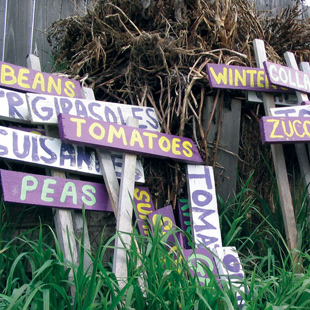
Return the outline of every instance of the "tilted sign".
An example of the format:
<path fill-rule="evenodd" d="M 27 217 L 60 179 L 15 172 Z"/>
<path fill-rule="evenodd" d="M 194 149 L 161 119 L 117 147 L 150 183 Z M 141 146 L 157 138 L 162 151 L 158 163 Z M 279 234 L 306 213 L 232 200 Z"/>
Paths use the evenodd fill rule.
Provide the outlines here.
<path fill-rule="evenodd" d="M 89 117 L 94 119 L 107 121 L 124 125 L 128 117 L 132 117 L 138 119 L 140 128 L 155 131 L 159 131 L 160 127 L 158 119 L 154 109 L 149 107 L 142 107 L 109 102 L 64 97 L 29 93 L 25 94 L 17 91 L 0 88 L 0 118 L 7 120 L 25 123 L 44 124 L 58 124 L 57 117 L 59 113 L 66 113 L 81 117 Z"/>
<path fill-rule="evenodd" d="M 28 163 L 73 171 L 77 173 L 83 173 L 95 175 L 102 175 L 98 159 L 94 149 L 62 142 L 61 140 L 10 128 L 0 126 L 0 158 L 28 162 Z M 136 174 L 136 181 L 144 183 L 144 173 L 141 161 L 137 161 Z M 117 157 L 113 159 L 116 172 L 119 176 L 122 170 L 120 159 Z"/>
<path fill-rule="evenodd" d="M 271 85 L 265 72 L 263 69 L 248 67 L 218 64 L 207 64 L 207 71 L 209 78 L 210 86 L 213 88 L 234 89 L 241 90 L 262 91 L 263 92 L 292 92 L 286 88 Z"/>
<path fill-rule="evenodd" d="M 159 131 L 160 127 L 157 116 L 154 109 L 149 107 L 145 107 L 100 101 L 62 97 L 41 95 L 27 93 L 27 98 L 29 106 L 29 112 L 32 123 L 41 124 L 58 124 L 58 119 L 57 118 L 58 114 L 63 113 L 87 118 L 88 117 L 96 120 L 100 120 L 125 125 L 127 118 L 132 117 L 139 120 L 139 128 L 155 131 Z"/>
<path fill-rule="evenodd" d="M 196 247 L 206 246 L 212 250 L 214 247 L 222 247 L 222 242 L 217 203 L 215 188 L 214 176 L 212 167 L 200 165 L 187 165 L 187 175 L 188 197 L 191 213 L 192 230 L 193 238 Z"/>
<path fill-rule="evenodd" d="M 82 98 L 81 87 L 79 82 L 74 80 L 52 74 L 50 74 L 22 67 L 4 62 L 0 62 L 0 85 L 4 86 L 4 87 L 17 89 L 26 92 L 30 92 L 71 97 Z"/>
<path fill-rule="evenodd" d="M 178 221 L 179 226 L 183 231 L 189 233 L 187 234 L 191 235 L 191 220 L 190 215 L 189 204 L 188 199 L 179 199 L 177 203 L 177 207 Z M 191 243 L 185 235 L 182 235 L 183 243 L 184 247 L 187 249 L 191 248 Z"/>
<path fill-rule="evenodd" d="M 9 202 L 61 208 L 81 210 L 83 206 L 87 211 L 98 211 L 113 212 L 107 191 L 104 185 L 99 183 L 90 182 L 45 176 L 4 170 L 0 170 L 1 182 L 4 199 L 4 201 Z"/>
<path fill-rule="evenodd" d="M 307 117 L 262 117 L 260 120 L 260 128 L 262 140 L 262 143 L 279 143 L 283 144 L 287 143 L 306 142 L 310 142 L 310 119 Z"/>
<path fill-rule="evenodd" d="M 276 108 L 272 108 L 271 107 L 270 112 L 272 116 L 291 117 L 310 117 L 310 106 L 305 105 L 303 106 L 300 105 L 296 106 L 286 107 Z"/>
<path fill-rule="evenodd" d="M 301 92 L 310 93 L 310 75 L 304 72 L 288 67 L 280 65 L 270 62 L 264 62 L 264 66 L 269 79 L 272 84 L 293 89 Z"/>
<path fill-rule="evenodd" d="M 122 151 L 148 156 L 163 158 L 169 158 L 188 163 L 203 163 L 202 159 L 197 148 L 191 139 L 177 136 L 159 133 L 101 121 L 96 121 L 89 118 L 84 118 L 74 117 L 67 114 L 59 114 L 58 118 L 60 137 L 64 141 L 69 141 L 74 143 L 87 145 L 98 148 L 108 148 L 117 151 Z"/>

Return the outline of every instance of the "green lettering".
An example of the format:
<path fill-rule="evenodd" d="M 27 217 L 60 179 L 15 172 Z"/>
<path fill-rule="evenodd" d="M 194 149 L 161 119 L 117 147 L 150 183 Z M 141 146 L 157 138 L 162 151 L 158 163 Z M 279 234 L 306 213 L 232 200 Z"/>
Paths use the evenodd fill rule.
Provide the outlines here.
<path fill-rule="evenodd" d="M 38 185 L 38 182 L 36 178 L 32 176 L 25 176 L 22 180 L 22 181 L 21 189 L 20 198 L 22 201 L 26 200 L 27 193 L 28 191 L 32 191 L 36 189 Z"/>
<path fill-rule="evenodd" d="M 89 200 L 85 198 L 87 197 L 83 196 L 81 198 L 84 204 L 89 206 L 93 206 L 96 202 L 96 198 L 92 193 L 96 193 L 96 188 L 90 185 L 84 185 L 82 188 L 82 192 L 91 199 Z M 87 191 L 91 191 L 91 194 L 90 192 Z"/>
<path fill-rule="evenodd" d="M 49 187 L 50 184 L 56 184 L 57 182 L 56 180 L 52 179 L 45 179 L 43 184 L 41 196 L 41 200 L 47 202 L 53 202 L 54 200 L 55 199 L 51 197 L 47 197 L 47 194 L 54 194 L 55 192 L 55 190 L 50 188 Z"/>
<path fill-rule="evenodd" d="M 73 204 L 77 204 L 77 193 L 75 184 L 72 182 L 66 182 L 65 186 L 64 186 L 60 200 L 62 203 L 66 201 L 67 197 L 70 196 L 72 197 L 72 202 Z"/>

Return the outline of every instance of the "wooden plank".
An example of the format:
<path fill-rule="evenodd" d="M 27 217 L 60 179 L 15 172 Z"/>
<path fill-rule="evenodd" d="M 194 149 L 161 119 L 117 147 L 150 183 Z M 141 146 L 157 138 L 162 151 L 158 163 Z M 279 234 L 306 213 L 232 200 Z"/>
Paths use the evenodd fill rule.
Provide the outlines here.
<path fill-rule="evenodd" d="M 285 160 L 282 145 L 271 145 L 271 148 L 275 170 L 277 183 L 279 192 L 280 201 L 283 217 L 286 235 L 288 246 L 290 250 L 296 249 L 298 248 L 297 239 L 297 230 L 295 216 L 294 211 L 288 178 Z M 254 41 L 254 47 L 256 62 L 259 68 L 263 68 L 263 62 L 267 60 L 267 58 L 264 43 L 262 40 L 256 39 Z M 267 116 L 270 115 L 270 109 L 275 107 L 273 97 L 271 94 L 263 92 L 263 98 L 265 113 Z"/>
<path fill-rule="evenodd" d="M 93 98 L 82 99 L 36 94 L 27 93 L 27 99 L 29 106 L 29 110 L 31 122 L 35 124 L 58 124 L 58 119 L 57 118 L 59 113 L 65 113 L 81 117 L 87 117 L 98 120 L 124 125 L 127 118 L 132 117 L 139 120 L 139 128 L 154 131 L 160 131 L 160 125 L 155 110 L 149 107 L 142 107 L 117 103 L 101 101 L 97 101 Z"/>
<path fill-rule="evenodd" d="M 264 69 L 262 68 L 257 68 L 229 65 L 209 63 L 205 66 L 207 66 L 207 71 L 209 78 L 210 86 L 213 88 L 234 89 L 243 90 L 257 91 L 274 92 L 293 92 L 285 87 L 280 87 L 270 84 Z"/>
<path fill-rule="evenodd" d="M 136 160 L 136 154 L 124 154 L 124 162 L 122 176 L 120 185 L 119 196 L 117 211 L 117 222 L 116 224 L 117 236 L 115 240 L 115 246 L 113 262 L 113 271 L 119 283 L 120 289 L 125 286 L 127 279 L 127 265 L 126 258 L 128 249 L 129 250 L 132 239 L 130 234 L 132 231 L 132 218 L 133 208 L 131 199 L 134 197 L 134 189 L 135 177 L 134 179 Z M 130 117 L 127 121 L 127 127 L 138 127 L 138 121 Z"/>
<path fill-rule="evenodd" d="M 78 81 L 58 76 L 54 74 L 50 74 L 35 70 L 26 68 L 21 66 L 14 65 L 10 63 L 0 62 L 0 85 L 7 88 L 18 90 L 25 92 L 31 92 L 45 94 L 50 95 L 70 97 L 81 98 L 81 87 Z"/>
<path fill-rule="evenodd" d="M 260 125 L 262 140 L 263 144 L 268 143 L 278 143 L 283 144 L 303 142 L 310 142 L 310 119 L 305 117 L 271 117 L 262 117 L 260 120 Z M 307 163 L 308 161 L 307 156 L 302 159 Z"/>
<path fill-rule="evenodd" d="M 196 247 L 201 247 L 205 246 L 211 249 L 222 246 L 222 242 L 217 203 L 213 171 L 212 167 L 200 165 L 187 165 L 187 174 L 188 198 L 190 206 L 191 220 L 193 239 Z"/>
<path fill-rule="evenodd" d="M 4 201 L 16 203 L 50 207 L 56 207 L 66 209 L 71 209 L 82 210 L 82 207 L 89 211 L 113 212 L 107 191 L 104 184 L 62 178 L 58 178 L 33 174 L 4 170 L 0 170 L 2 190 L 3 190 Z"/>
<path fill-rule="evenodd" d="M 220 106 L 217 106 L 211 124 L 207 138 L 210 153 L 216 162 L 214 166 L 215 180 L 218 195 L 225 201 L 232 197 L 236 192 L 238 160 L 241 112 L 241 102 L 233 98 L 229 106 L 225 105 L 220 112 Z M 207 128 L 213 113 L 213 97 L 207 97 L 207 101 L 203 109 L 203 125 L 205 129 Z M 230 122 L 233 118 L 234 122 Z"/>
<path fill-rule="evenodd" d="M 11 0 L 7 2 L 7 16 L 6 33 L 6 37 L 4 49 L 4 60 L 7 62 L 23 66 L 26 66 L 26 56 L 29 54 L 31 37 L 32 8 L 32 0 L 24 0 L 22 6 L 19 0 Z"/>
<path fill-rule="evenodd" d="M 96 121 L 90 118 L 73 117 L 68 114 L 59 114 L 58 121 L 60 136 L 62 141 L 73 142 L 99 148 L 107 148 L 116 151 L 125 151 L 128 153 L 133 153 L 151 157 L 168 158 L 187 163 L 204 163 L 197 148 L 193 141 L 188 138 L 138 129 L 101 121 Z"/>
<path fill-rule="evenodd" d="M 268 77 L 271 83 L 278 86 L 283 87 L 288 87 L 288 88 L 303 92 L 310 93 L 310 75 L 292 67 L 288 67 L 276 64 L 271 62 L 265 61 L 264 66 Z M 285 61 L 289 62 L 288 56 L 287 56 Z M 285 56 L 290 54 L 285 53 Z"/>

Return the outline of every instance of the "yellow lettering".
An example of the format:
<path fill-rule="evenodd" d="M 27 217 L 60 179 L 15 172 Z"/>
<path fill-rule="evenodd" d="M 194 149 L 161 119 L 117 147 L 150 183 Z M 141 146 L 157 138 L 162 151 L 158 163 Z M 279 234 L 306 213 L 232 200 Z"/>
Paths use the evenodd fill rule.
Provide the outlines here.
<path fill-rule="evenodd" d="M 150 196 L 146 191 L 142 190 L 141 189 L 141 192 L 139 188 L 135 188 L 134 191 L 134 197 L 135 199 L 140 201 L 141 199 L 142 201 L 144 195 L 146 197 L 145 200 L 147 202 L 151 201 L 150 200 Z"/>
<path fill-rule="evenodd" d="M 84 119 L 77 118 L 71 117 L 70 120 L 71 121 L 76 123 L 77 124 L 76 135 L 77 137 L 81 137 L 82 128 L 81 128 L 82 126 L 81 125 L 82 123 L 86 123 L 86 120 Z"/>
<path fill-rule="evenodd" d="M 294 128 L 293 130 L 292 124 L 290 120 L 288 122 L 290 129 L 290 133 L 288 133 L 286 129 L 286 125 L 284 120 L 281 121 L 281 122 L 284 134 L 289 137 L 292 137 L 294 133 Z"/>
<path fill-rule="evenodd" d="M 137 141 L 139 145 L 142 148 L 144 148 L 144 146 L 142 138 L 138 130 L 136 129 L 134 129 L 132 133 L 130 142 L 130 146 L 134 146 Z"/>
<path fill-rule="evenodd" d="M 301 121 L 297 120 L 296 120 L 294 121 L 293 122 L 293 127 L 295 132 L 297 136 L 302 137 L 306 136 L 305 135 L 304 131 L 302 134 L 299 134 L 296 128 L 296 123 L 302 124 Z"/>
<path fill-rule="evenodd" d="M 274 123 L 273 125 L 273 129 L 270 135 L 270 138 L 282 138 L 285 136 L 281 135 L 275 135 L 275 132 L 280 122 L 280 120 L 274 119 L 267 119 L 267 122 L 270 123 Z"/>
<path fill-rule="evenodd" d="M 307 127 L 307 124 L 310 125 L 310 121 L 309 120 L 305 120 L 307 121 L 304 121 L 303 125 L 303 129 L 304 129 L 306 135 L 310 137 L 310 134 Z"/>
<path fill-rule="evenodd" d="M 30 72 L 30 70 L 25 68 L 21 68 L 19 71 L 18 76 L 18 85 L 24 88 L 30 88 L 30 85 L 25 83 L 24 82 L 24 81 L 28 81 L 28 77 L 23 75 L 31 73 Z"/>
<path fill-rule="evenodd" d="M 244 70 L 242 70 L 242 75 L 243 73 L 242 77 L 240 73 L 238 70 L 235 70 L 235 86 L 239 86 L 239 80 L 243 86 L 246 86 L 246 71 Z"/>
<path fill-rule="evenodd" d="M 44 93 L 45 91 L 45 81 L 42 73 L 38 72 L 35 76 L 32 84 L 32 89 L 37 89 L 37 87 L 39 84 L 41 89 Z"/>
<path fill-rule="evenodd" d="M 182 145 L 185 150 L 183 150 L 183 154 L 187 157 L 192 157 L 193 155 L 193 154 L 192 148 L 193 146 L 190 141 L 183 141 Z"/>
<path fill-rule="evenodd" d="M 52 92 L 52 88 L 54 88 L 54 89 L 58 95 L 61 95 L 62 91 L 61 84 L 62 84 L 62 80 L 59 78 L 55 77 L 57 80 L 57 85 L 56 83 L 53 76 L 49 76 L 48 79 L 48 90 L 47 88 L 48 93 L 51 93 Z"/>
<path fill-rule="evenodd" d="M 124 128 L 122 127 L 118 128 L 120 129 L 118 130 L 112 125 L 110 125 L 109 128 L 108 139 L 106 140 L 110 143 L 113 143 L 113 138 L 115 135 L 118 139 L 122 139 L 123 145 L 127 145 L 127 142 Z"/>
<path fill-rule="evenodd" d="M 155 133 L 147 132 L 143 132 L 142 134 L 147 137 L 148 137 L 148 145 L 149 149 L 153 149 L 154 144 L 153 143 L 154 140 L 153 139 L 158 137 L 159 136 Z"/>
<path fill-rule="evenodd" d="M 92 137 L 98 140 L 102 140 L 104 138 L 105 134 L 105 130 L 101 124 L 94 122 L 94 124 L 93 122 L 89 128 L 89 132 Z M 100 133 L 99 135 L 95 133 L 95 129 L 98 128 L 99 128 Z"/>
<path fill-rule="evenodd" d="M 161 150 L 163 150 L 165 152 L 169 152 L 171 148 L 171 143 L 169 139 L 167 137 L 163 136 L 159 139 L 158 144 Z M 164 143 L 166 143 L 166 146 L 164 146 Z"/>
<path fill-rule="evenodd" d="M 75 90 L 75 84 L 71 81 L 67 81 L 65 82 L 65 86 L 64 93 L 69 97 L 74 97 L 75 93 L 74 88 Z"/>
<path fill-rule="evenodd" d="M 180 147 L 179 141 L 180 143 L 181 139 L 177 138 L 173 138 L 172 141 L 172 150 L 173 154 L 178 155 L 179 155 L 182 153 L 178 150 L 176 149 Z"/>
<path fill-rule="evenodd" d="M 254 77 L 254 75 L 258 72 L 255 70 L 247 70 L 247 72 L 250 76 L 250 86 L 253 87 L 255 86 Z"/>
<path fill-rule="evenodd" d="M 212 67 L 210 67 L 210 71 L 212 75 L 216 81 L 219 86 L 222 82 L 225 85 L 227 85 L 227 69 L 225 66 L 223 69 L 223 73 L 219 72 L 219 74 L 217 75 Z"/>
<path fill-rule="evenodd" d="M 233 71 L 230 67 L 229 70 L 229 85 L 233 85 Z"/>
<path fill-rule="evenodd" d="M 16 78 L 14 69 L 8 65 L 3 64 L 1 68 L 1 82 L 2 84 L 11 85 L 15 84 L 17 82 L 17 78 Z M 10 79 L 7 79 L 8 78 Z"/>
<path fill-rule="evenodd" d="M 258 71 L 257 76 L 257 86 L 261 88 L 264 88 L 264 84 L 263 83 L 265 79 L 265 72 L 263 71 Z"/>
<path fill-rule="evenodd" d="M 139 213 L 139 218 L 142 219 L 146 219 L 146 215 L 149 215 L 147 214 L 152 213 L 152 210 L 146 210 L 142 208 L 146 208 L 150 209 L 151 207 L 151 205 L 147 203 L 140 203 L 137 205 L 137 209 Z"/>

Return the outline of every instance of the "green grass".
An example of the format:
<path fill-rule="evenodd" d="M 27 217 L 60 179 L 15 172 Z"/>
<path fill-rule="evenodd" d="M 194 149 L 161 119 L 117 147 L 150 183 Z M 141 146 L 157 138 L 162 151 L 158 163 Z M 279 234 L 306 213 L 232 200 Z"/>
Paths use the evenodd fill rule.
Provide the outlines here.
<path fill-rule="evenodd" d="M 101 238 L 97 253 L 88 253 L 92 261 L 91 269 L 84 271 L 83 239 L 80 254 L 80 264 L 76 266 L 65 260 L 56 236 L 52 228 L 46 225 L 41 225 L 15 237 L 12 236 L 13 229 L 10 222 L 8 209 L 1 202 L 0 209 L 1 226 L 0 231 L 0 310 L 9 309 L 121 309 L 179 309 L 186 310 L 203 309 L 222 310 L 238 309 L 236 294 L 240 294 L 244 300 L 244 310 L 254 310 L 310 309 L 310 274 L 309 231 L 307 219 L 308 209 L 305 191 L 301 189 L 294 193 L 294 199 L 298 204 L 297 221 L 299 229 L 299 237 L 300 247 L 297 251 L 300 265 L 297 273 L 293 254 L 287 248 L 281 220 L 280 207 L 275 213 L 271 212 L 266 202 L 249 188 L 249 179 L 231 201 L 225 202 L 219 200 L 220 218 L 224 246 L 236 246 L 242 261 L 245 277 L 239 287 L 222 281 L 222 289 L 207 266 L 202 267 L 211 279 L 207 285 L 201 285 L 197 275 L 192 276 L 190 272 L 190 264 L 184 259 L 180 245 L 176 241 L 173 247 L 167 244 L 167 239 L 175 230 L 162 235 L 159 222 L 154 225 L 154 233 L 147 237 L 141 237 L 135 230 L 132 236 L 132 243 L 127 255 L 128 281 L 124 288 L 120 287 L 110 265 L 103 264 L 103 258 L 107 250 L 113 247 L 114 236 L 105 241 Z M 69 290 L 74 287 L 76 294 L 72 297 Z"/>

